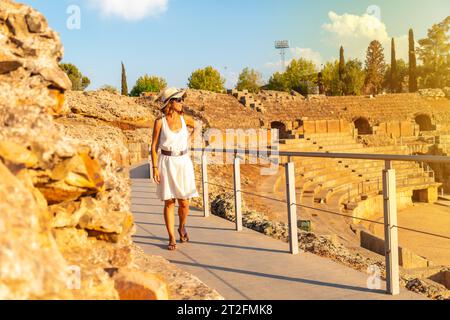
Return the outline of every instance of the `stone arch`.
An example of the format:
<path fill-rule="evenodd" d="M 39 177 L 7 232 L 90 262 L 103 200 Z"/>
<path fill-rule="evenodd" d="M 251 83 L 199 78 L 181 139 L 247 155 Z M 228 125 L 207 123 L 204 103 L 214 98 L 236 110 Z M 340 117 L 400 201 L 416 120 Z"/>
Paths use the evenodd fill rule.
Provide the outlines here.
<path fill-rule="evenodd" d="M 279 131 L 279 137 L 280 139 L 284 139 L 287 138 L 287 134 L 286 125 L 282 122 L 277 121 L 273 121 L 272 123 L 271 121 L 271 129 L 278 129 Z"/>
<path fill-rule="evenodd" d="M 419 125 L 420 131 L 432 131 L 436 130 L 436 126 L 434 124 L 433 126 L 432 120 L 430 116 L 426 114 L 419 114 L 415 116 L 415 123 Z"/>
<path fill-rule="evenodd" d="M 360 117 L 354 120 L 354 125 L 357 130 L 358 128 L 358 134 L 361 135 L 369 135 L 373 134 L 373 129 L 370 123 L 367 119 L 363 117 Z"/>

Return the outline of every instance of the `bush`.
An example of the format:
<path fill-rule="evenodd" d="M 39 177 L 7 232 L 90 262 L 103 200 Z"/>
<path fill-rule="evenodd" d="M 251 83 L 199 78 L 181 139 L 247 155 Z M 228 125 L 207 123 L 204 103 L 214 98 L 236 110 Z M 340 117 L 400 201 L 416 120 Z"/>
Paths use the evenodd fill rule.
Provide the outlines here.
<path fill-rule="evenodd" d="M 209 66 L 204 69 L 199 69 L 193 72 L 190 76 L 188 86 L 190 89 L 205 90 L 220 93 L 224 92 L 225 88 L 224 87 L 225 81 L 217 70 L 210 66 Z"/>
<path fill-rule="evenodd" d="M 167 87 L 167 83 L 166 80 L 160 77 L 144 75 L 138 79 L 135 85 L 130 93 L 130 95 L 136 97 L 140 96 L 143 92 L 153 92 L 157 93 Z"/>
<path fill-rule="evenodd" d="M 272 76 L 269 80 L 268 84 L 264 87 L 268 90 L 281 91 L 289 91 L 289 87 L 284 73 L 277 72 L 272 75 Z"/>
<path fill-rule="evenodd" d="M 262 86 L 262 74 L 253 69 L 245 68 L 243 70 L 239 76 L 238 82 L 236 86 L 236 89 L 240 91 L 245 90 L 247 90 L 252 93 L 258 93 L 260 90 L 261 85 Z"/>
<path fill-rule="evenodd" d="M 288 91 L 294 90 L 304 95 L 310 94 L 317 82 L 317 77 L 318 73 L 314 64 L 312 61 L 305 59 L 301 58 L 297 60 L 294 59 L 287 68 L 285 72 L 283 73 L 276 72 L 270 79 L 268 85 L 265 87 L 271 90 L 284 91 Z"/>
<path fill-rule="evenodd" d="M 62 63 L 61 62 L 60 67 L 68 76 L 72 83 L 72 90 L 77 91 L 84 91 L 90 84 L 90 79 L 82 74 L 76 66 L 70 63 Z"/>
<path fill-rule="evenodd" d="M 105 85 L 103 86 L 98 90 L 106 91 L 114 94 L 118 94 L 119 92 L 119 91 L 116 87 L 109 85 Z"/>

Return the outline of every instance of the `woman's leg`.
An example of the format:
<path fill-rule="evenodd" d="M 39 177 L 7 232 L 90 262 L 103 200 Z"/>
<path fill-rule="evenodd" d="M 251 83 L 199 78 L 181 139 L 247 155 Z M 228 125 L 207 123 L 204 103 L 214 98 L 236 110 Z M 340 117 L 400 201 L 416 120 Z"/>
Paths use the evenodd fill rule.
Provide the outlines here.
<path fill-rule="evenodd" d="M 179 217 L 179 228 L 180 232 L 183 236 L 186 234 L 185 229 L 185 227 L 189 213 L 189 206 L 190 202 L 189 200 L 185 200 L 179 199 L 178 202 L 179 207 L 178 211 Z"/>
<path fill-rule="evenodd" d="M 174 216 L 175 200 L 173 199 L 174 200 L 169 200 L 165 201 L 164 213 L 164 217 L 167 230 L 168 231 L 170 244 L 176 244 L 176 239 L 174 229 L 174 220 L 175 220 Z"/>

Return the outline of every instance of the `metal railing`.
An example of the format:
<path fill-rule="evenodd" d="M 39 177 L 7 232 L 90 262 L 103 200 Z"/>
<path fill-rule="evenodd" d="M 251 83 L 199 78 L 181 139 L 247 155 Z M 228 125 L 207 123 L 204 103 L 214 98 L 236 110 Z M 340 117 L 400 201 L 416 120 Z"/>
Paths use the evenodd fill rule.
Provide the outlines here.
<path fill-rule="evenodd" d="M 422 163 L 450 163 L 450 157 L 440 156 L 431 156 L 425 155 L 421 156 L 378 154 L 340 153 L 294 152 L 271 150 L 220 149 L 212 148 L 192 148 L 191 152 L 202 152 L 202 169 L 203 209 L 205 218 L 210 215 L 209 194 L 208 185 L 210 185 L 208 178 L 208 153 L 214 152 L 216 154 L 221 153 L 234 154 L 233 172 L 233 185 L 236 221 L 236 230 L 241 231 L 243 227 L 242 208 L 242 194 L 240 168 L 240 156 L 250 155 L 257 156 L 262 155 L 266 158 L 272 156 L 283 156 L 289 158 L 285 165 L 286 189 L 286 202 L 282 201 L 287 205 L 289 240 L 289 249 L 291 254 L 299 254 L 298 237 L 297 207 L 309 207 L 297 203 L 296 197 L 295 174 L 295 163 L 291 161 L 293 157 L 310 158 L 352 159 L 363 160 L 376 160 L 385 162 L 385 167 L 382 171 L 382 183 L 384 223 L 375 220 L 370 222 L 384 225 L 387 293 L 393 295 L 398 295 L 400 291 L 398 244 L 398 229 L 402 229 L 443 238 L 450 240 L 450 236 L 433 234 L 433 233 L 402 227 L 397 224 L 396 172 L 393 166 L 393 161 L 410 161 Z M 363 221 L 371 221 L 366 219 L 326 210 L 319 210 L 329 213 Z M 264 199 L 269 197 L 258 195 Z M 268 198 L 277 201 L 281 200 Z M 314 210 L 318 208 L 309 208 Z"/>

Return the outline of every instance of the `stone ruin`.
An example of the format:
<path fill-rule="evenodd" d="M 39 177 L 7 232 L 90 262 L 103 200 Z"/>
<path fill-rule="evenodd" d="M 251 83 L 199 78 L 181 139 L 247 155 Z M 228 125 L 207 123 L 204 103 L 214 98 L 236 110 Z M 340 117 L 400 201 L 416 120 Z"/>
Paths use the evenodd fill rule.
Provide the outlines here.
<path fill-rule="evenodd" d="M 421 96 L 429 98 L 440 98 L 445 97 L 450 98 L 450 87 L 446 87 L 442 89 L 421 89 L 418 91 Z"/>
<path fill-rule="evenodd" d="M 285 151 L 363 153 L 411 155 L 449 155 L 450 145 L 450 102 L 447 88 L 424 90 L 417 93 L 385 94 L 374 96 L 355 96 L 335 97 L 317 96 L 306 98 L 285 92 L 261 91 L 258 95 L 242 91 L 229 91 L 228 95 L 191 91 L 188 106 L 192 113 L 206 120 L 207 126 L 220 129 L 239 128 L 240 139 L 246 143 L 258 139 L 254 131 L 245 129 L 265 128 L 279 130 L 280 136 L 278 150 Z M 357 161 L 338 159 L 294 159 L 296 166 L 296 183 L 298 200 L 308 207 L 318 207 L 352 216 L 346 237 L 351 240 L 350 246 L 360 246 L 377 253 L 384 242 L 370 233 L 358 218 L 365 219 L 382 215 L 383 205 L 381 192 L 383 163 L 379 161 Z M 397 175 L 397 202 L 399 210 L 405 209 L 417 202 L 445 204 L 447 198 L 440 193 L 450 193 L 450 166 L 408 162 L 394 162 Z M 445 266 L 440 266 L 406 248 L 400 248 L 400 261 L 403 269 L 409 271 L 423 268 L 431 272 L 447 270 Z M 267 184 L 262 176 L 253 179 L 248 188 L 264 185 L 270 192 L 264 195 L 284 200 L 284 172 L 280 170 L 276 179 L 269 178 Z M 225 172 L 230 168 L 213 173 L 212 184 L 221 184 L 233 178 Z M 262 103 L 265 112 L 259 112 L 248 105 L 243 107 L 249 98 Z M 314 213 L 308 213 L 308 217 L 317 225 L 324 224 L 315 220 Z M 330 221 L 329 227 L 334 224 L 342 226 L 342 221 Z M 267 210 L 277 210 L 267 202 Z M 256 204 L 250 203 L 251 207 L 261 207 L 260 203 Z M 281 157 L 281 163 L 288 161 L 287 157 Z M 218 148 L 226 145 L 218 140 Z M 333 227 L 322 231 L 333 232 Z M 334 233 L 341 235 L 338 227 Z M 249 145 L 238 145 L 243 149 Z M 261 202 L 265 200 L 253 199 Z"/>
<path fill-rule="evenodd" d="M 0 174 L 2 178 L 0 185 L 0 300 L 13 299 L 221 299 L 220 295 L 193 277 L 159 257 L 147 256 L 133 244 L 131 237 L 135 229 L 130 207 L 130 185 L 127 168 L 131 163 L 140 161 L 138 155 L 130 157 L 133 143 L 148 143 L 147 132 L 140 132 L 137 128 L 149 126 L 147 122 L 152 120 L 149 111 L 125 101 L 112 102 L 120 98 L 105 93 L 95 94 L 64 93 L 71 87 L 70 81 L 58 65 L 63 53 L 58 35 L 49 28 L 44 17 L 35 10 L 8 0 L 1 0 L 0 5 Z M 88 104 L 86 98 L 97 102 Z"/>
<path fill-rule="evenodd" d="M 133 225 L 129 201 L 130 188 L 127 167 L 148 158 L 152 122 L 158 114 L 157 106 L 151 97 L 129 98 L 105 92 L 69 92 L 70 82 L 57 65 L 62 56 L 62 49 L 57 34 L 50 30 L 43 16 L 30 8 L 5 0 L 0 5 L 0 168 L 3 179 L 0 185 L 0 299 L 54 298 L 81 299 L 128 298 L 121 288 L 137 285 L 145 288 L 132 297 L 175 298 L 221 298 L 217 293 L 160 258 L 143 255 L 141 250 L 132 244 Z M 196 90 L 188 90 L 185 111 L 203 122 L 206 128 L 281 129 L 280 150 L 336 151 L 409 154 L 413 148 L 421 153 L 448 155 L 450 144 L 450 119 L 449 88 L 441 90 L 427 90 L 414 94 L 396 94 L 371 97 L 332 97 L 316 96 L 308 99 L 291 93 L 264 91 L 257 94 L 233 91 L 226 95 Z M 363 166 L 351 162 L 303 161 L 298 166 L 298 186 L 302 187 L 305 203 L 326 205 L 362 217 L 379 204 L 379 183 L 374 183 L 381 169 L 374 164 Z M 400 205 L 407 205 L 413 196 L 422 201 L 434 201 L 440 184 L 450 191 L 449 168 L 434 168 L 436 180 L 422 167 L 399 164 Z M 73 271 L 75 266 L 81 272 L 81 290 L 70 290 L 67 284 L 67 271 Z M 350 185 L 356 191 L 349 194 L 346 188 Z M 160 285 L 150 287 L 149 281 Z M 283 184 L 280 179 L 273 187 Z"/>
<path fill-rule="evenodd" d="M 237 91 L 239 90 L 228 90 L 228 94 L 230 94 L 234 97 L 244 106 L 251 109 L 262 113 L 265 111 L 262 101 L 258 100 L 256 97 L 256 95 L 251 93 L 247 90 Z"/>

